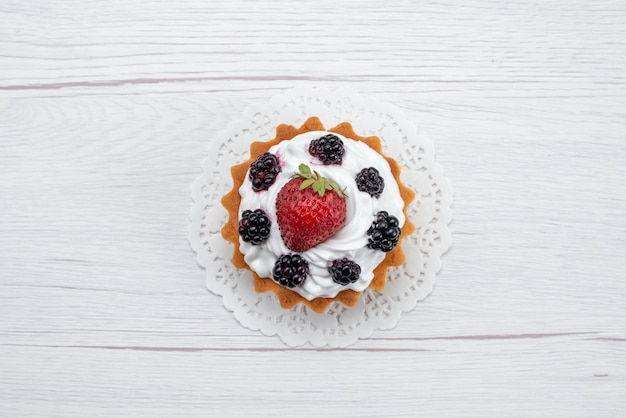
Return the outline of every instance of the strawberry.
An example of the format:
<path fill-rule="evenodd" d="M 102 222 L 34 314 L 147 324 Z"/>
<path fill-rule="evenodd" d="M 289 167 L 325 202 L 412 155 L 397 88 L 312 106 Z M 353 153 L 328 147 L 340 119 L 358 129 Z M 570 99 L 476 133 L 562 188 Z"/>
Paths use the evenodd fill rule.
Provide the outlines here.
<path fill-rule="evenodd" d="M 305 164 L 300 164 L 298 173 L 294 174 L 291 180 L 285 184 L 278 194 L 276 202 L 277 220 L 283 240 L 288 248 L 296 252 L 303 252 L 325 241 L 333 235 L 344 225 L 346 218 L 346 204 L 344 191 L 333 181 L 314 172 Z"/>

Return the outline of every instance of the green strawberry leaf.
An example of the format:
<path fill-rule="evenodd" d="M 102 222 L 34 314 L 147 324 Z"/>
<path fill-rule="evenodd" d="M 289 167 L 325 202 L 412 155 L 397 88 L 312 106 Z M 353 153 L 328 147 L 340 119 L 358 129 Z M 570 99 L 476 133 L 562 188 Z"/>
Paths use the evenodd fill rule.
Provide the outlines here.
<path fill-rule="evenodd" d="M 303 163 L 299 165 L 299 169 L 300 173 L 306 176 L 311 174 L 311 170 L 309 166 Z"/>
<path fill-rule="evenodd" d="M 292 175 L 292 178 L 300 178 L 304 179 L 299 188 L 301 191 L 309 187 L 310 187 L 322 197 L 325 195 L 326 190 L 330 190 L 335 191 L 338 196 L 346 198 L 345 192 L 346 188 L 342 189 L 336 182 L 322 176 L 316 171 L 312 171 L 310 167 L 305 164 L 299 164 L 299 172 Z"/>
<path fill-rule="evenodd" d="M 312 185 L 316 180 L 311 178 L 303 181 L 300 186 L 299 189 L 302 190 Z"/>
<path fill-rule="evenodd" d="M 321 196 L 323 196 L 325 192 L 325 188 L 323 184 L 320 182 L 314 182 L 312 186 L 313 190 L 319 194 Z"/>

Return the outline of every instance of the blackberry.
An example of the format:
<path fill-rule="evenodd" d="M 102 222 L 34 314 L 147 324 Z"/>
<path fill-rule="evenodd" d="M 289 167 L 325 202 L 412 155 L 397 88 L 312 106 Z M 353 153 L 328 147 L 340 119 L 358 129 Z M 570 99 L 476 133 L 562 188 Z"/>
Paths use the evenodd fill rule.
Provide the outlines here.
<path fill-rule="evenodd" d="M 287 254 L 285 255 L 281 255 L 275 263 L 273 270 L 273 279 L 282 286 L 290 288 L 296 287 L 304 282 L 309 272 L 309 267 L 307 262 L 299 254 Z"/>
<path fill-rule="evenodd" d="M 252 183 L 252 190 L 257 191 L 268 190 L 275 181 L 277 176 L 281 171 L 277 157 L 269 152 L 266 152 L 261 155 L 250 165 L 249 178 Z"/>
<path fill-rule="evenodd" d="M 355 179 L 357 186 L 359 190 L 367 193 L 371 196 L 377 198 L 382 194 L 384 187 L 384 179 L 380 175 L 378 170 L 373 167 L 368 167 L 370 168 L 365 168 L 358 173 Z"/>
<path fill-rule="evenodd" d="M 341 165 L 343 156 L 345 152 L 342 140 L 337 135 L 329 134 L 318 139 L 312 140 L 308 149 L 309 154 L 316 157 L 325 165 L 330 165 L 332 164 Z"/>
<path fill-rule="evenodd" d="M 357 281 L 359 277 L 361 272 L 361 268 L 358 264 L 353 261 L 347 258 L 343 258 L 334 260 L 328 269 L 332 276 L 334 282 L 345 286 L 349 284 L 353 283 Z"/>
<path fill-rule="evenodd" d="M 254 245 L 258 245 L 264 242 L 269 236 L 271 223 L 266 213 L 261 209 L 253 210 L 246 210 L 242 213 L 242 217 L 239 222 L 238 231 L 243 240 Z"/>
<path fill-rule="evenodd" d="M 385 252 L 391 251 L 398 243 L 401 232 L 397 218 L 389 214 L 386 211 L 379 211 L 375 220 L 370 227 L 367 232 L 369 236 L 369 241 L 367 247 Z"/>

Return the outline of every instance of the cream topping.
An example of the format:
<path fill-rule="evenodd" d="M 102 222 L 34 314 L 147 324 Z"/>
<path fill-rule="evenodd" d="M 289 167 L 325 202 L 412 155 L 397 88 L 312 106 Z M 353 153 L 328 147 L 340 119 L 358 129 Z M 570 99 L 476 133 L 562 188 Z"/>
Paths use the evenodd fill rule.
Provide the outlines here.
<path fill-rule="evenodd" d="M 275 204 L 278 193 L 297 171 L 300 164 L 305 163 L 325 177 L 332 179 L 341 187 L 346 189 L 346 223 L 337 233 L 327 240 L 308 250 L 299 254 L 308 262 L 310 272 L 303 284 L 291 289 L 309 300 L 321 297 L 335 297 L 341 290 L 350 289 L 360 292 L 367 288 L 373 278 L 373 271 L 381 263 L 385 256 L 383 252 L 367 248 L 368 239 L 367 232 L 378 212 L 384 210 L 398 219 L 400 226 L 404 225 L 405 219 L 403 211 L 404 203 L 397 184 L 387 161 L 379 154 L 363 142 L 350 139 L 335 133 L 344 143 L 345 152 L 342 165 L 325 165 L 308 153 L 308 146 L 311 141 L 329 133 L 324 131 L 313 131 L 302 134 L 273 146 L 268 150 L 278 157 L 281 169 L 274 184 L 266 191 L 254 192 L 247 174 L 239 191 L 241 198 L 239 218 L 244 210 L 261 208 L 267 213 L 272 224 L 270 237 L 262 245 L 252 245 L 240 239 L 240 249 L 247 264 L 261 277 L 272 277 L 272 270 L 279 255 L 294 253 L 283 243 L 277 221 Z M 361 275 L 355 283 L 345 286 L 335 283 L 328 269 L 329 262 L 342 257 L 346 257 L 361 265 Z M 384 189 L 379 199 L 357 189 L 355 177 L 362 169 L 375 166 L 384 180 Z"/>

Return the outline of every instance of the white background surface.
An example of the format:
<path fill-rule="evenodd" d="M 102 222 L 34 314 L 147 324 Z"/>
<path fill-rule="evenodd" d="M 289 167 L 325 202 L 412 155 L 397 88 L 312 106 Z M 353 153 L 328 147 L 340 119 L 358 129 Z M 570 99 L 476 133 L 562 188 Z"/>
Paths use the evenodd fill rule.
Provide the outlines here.
<path fill-rule="evenodd" d="M 214 414 L 297 416 L 347 415 L 356 416 L 626 416 L 626 197 L 626 4 L 618 1 L 447 2 L 357 1 L 340 6 L 329 1 L 211 2 L 66 1 L 28 2 L 0 1 L 0 416 L 100 416 L 104 415 L 207 416 Z M 434 293 L 390 331 L 381 331 L 345 350 L 289 349 L 275 337 L 266 337 L 239 326 L 217 297 L 205 291 L 203 274 L 187 242 L 190 182 L 198 175 L 209 141 L 247 106 L 296 85 L 346 86 L 399 106 L 435 144 L 438 157 L 455 191 L 452 249 L 446 254 Z"/>

